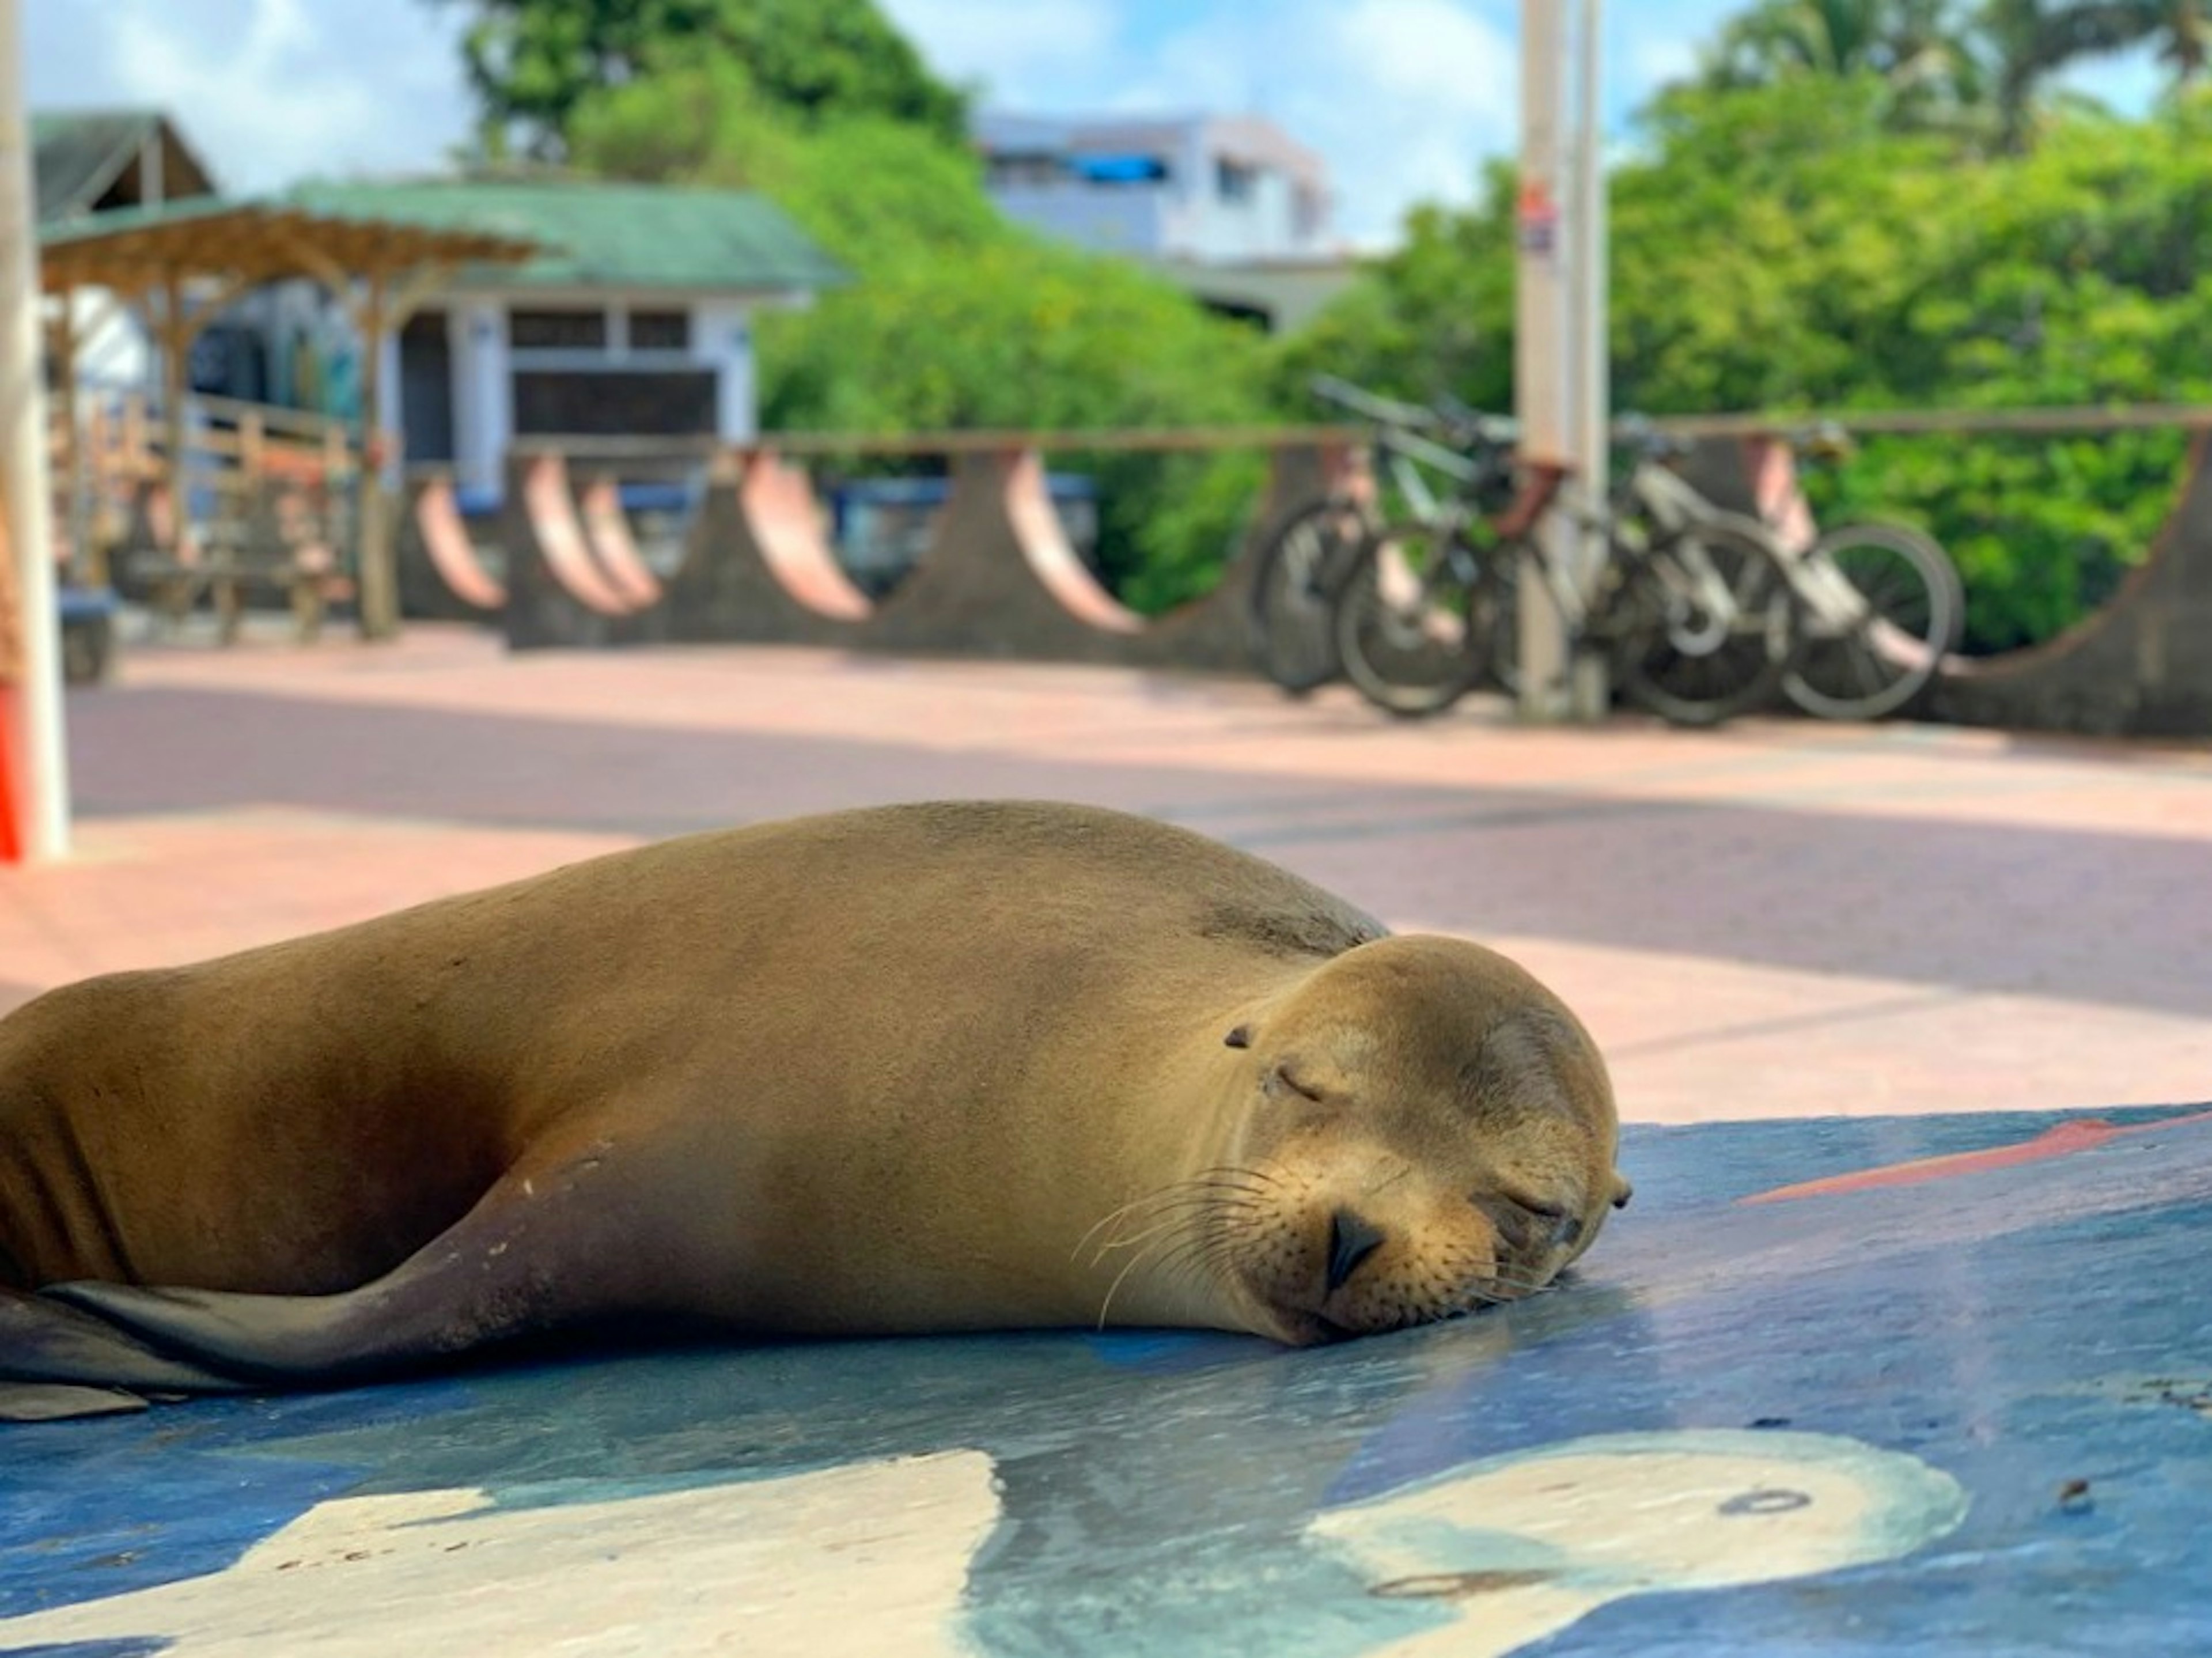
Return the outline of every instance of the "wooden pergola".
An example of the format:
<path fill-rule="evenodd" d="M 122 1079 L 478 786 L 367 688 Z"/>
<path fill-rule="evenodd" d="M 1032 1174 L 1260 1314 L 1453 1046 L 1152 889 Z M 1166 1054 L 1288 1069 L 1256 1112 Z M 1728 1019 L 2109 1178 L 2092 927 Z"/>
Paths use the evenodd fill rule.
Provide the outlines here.
<path fill-rule="evenodd" d="M 164 463 L 178 525 L 183 525 L 187 365 L 198 334 L 240 295 L 269 282 L 302 276 L 321 281 L 345 304 L 363 350 L 362 386 L 364 453 L 358 560 L 362 631 L 368 637 L 387 637 L 398 630 L 398 587 L 388 507 L 376 445 L 384 424 L 383 355 L 386 342 L 417 307 L 468 264 L 520 263 L 541 251 L 535 244 L 496 234 L 309 211 L 283 203 L 198 197 L 153 208 L 114 211 L 40 228 L 41 287 L 62 300 L 49 344 L 58 365 L 67 429 L 76 433 L 74 361 L 78 346 L 72 297 L 79 288 L 103 288 L 141 309 L 161 355 L 167 439 Z"/>

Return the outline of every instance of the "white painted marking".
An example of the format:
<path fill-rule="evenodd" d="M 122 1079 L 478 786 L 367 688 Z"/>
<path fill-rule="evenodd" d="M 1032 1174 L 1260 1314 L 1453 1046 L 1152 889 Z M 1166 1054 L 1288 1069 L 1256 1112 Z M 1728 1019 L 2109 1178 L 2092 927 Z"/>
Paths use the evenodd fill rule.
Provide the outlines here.
<path fill-rule="evenodd" d="M 1799 1576 L 1897 1558 L 1957 1527 L 1968 1500 L 1954 1479 L 1914 1458 L 1840 1437 L 1814 1434 L 1715 1430 L 1595 1436 L 1478 1463 L 1373 1501 L 1323 1513 L 1309 1531 L 1352 1559 L 1379 1594 L 1422 1599 L 1456 1615 L 1447 1625 L 1382 1647 L 1376 1658 L 1492 1658 L 1547 1637 L 1610 1600 L 1645 1593 L 1713 1588 Z"/>
<path fill-rule="evenodd" d="M 834 1658 L 834 1655 L 957 1655 L 966 1650 L 957 1631 L 969 1560 L 1000 1518 L 991 1459 L 983 1453 L 966 1450 L 709 1488 L 507 1509 L 476 1489 L 349 1498 L 322 1503 L 216 1574 L 0 1622 L 0 1645 L 166 1637 L 173 1658 L 387 1658 L 394 1653 L 620 1655 L 672 1658 L 742 1652 L 752 1658 Z"/>

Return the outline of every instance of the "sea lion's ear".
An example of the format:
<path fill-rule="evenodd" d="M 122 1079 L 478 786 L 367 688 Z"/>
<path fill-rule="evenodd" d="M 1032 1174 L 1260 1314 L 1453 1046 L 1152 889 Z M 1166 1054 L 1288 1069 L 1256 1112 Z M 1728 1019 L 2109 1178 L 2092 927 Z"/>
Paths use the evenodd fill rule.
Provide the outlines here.
<path fill-rule="evenodd" d="M 1227 1033 L 1224 1040 L 1225 1047 L 1239 1049 L 1248 1049 L 1251 1044 L 1251 1032 L 1249 1025 L 1240 1023 Z"/>
<path fill-rule="evenodd" d="M 1612 1207 L 1616 1210 L 1625 1209 L 1629 1204 L 1633 1194 L 1633 1187 L 1626 1178 L 1616 1173 L 1613 1176 L 1613 1188 L 1611 1202 Z"/>

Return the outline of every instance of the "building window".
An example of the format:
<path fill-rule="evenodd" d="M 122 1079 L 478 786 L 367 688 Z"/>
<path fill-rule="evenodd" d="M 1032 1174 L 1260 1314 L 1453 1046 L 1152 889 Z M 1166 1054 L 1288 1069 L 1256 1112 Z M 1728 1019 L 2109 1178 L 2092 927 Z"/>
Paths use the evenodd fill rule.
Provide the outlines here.
<path fill-rule="evenodd" d="M 632 310 L 628 318 L 629 348 L 635 352 L 687 352 L 690 348 L 690 313 L 681 310 Z"/>
<path fill-rule="evenodd" d="M 1232 203 L 1243 203 L 1251 200 L 1256 192 L 1259 173 L 1257 168 L 1221 157 L 1216 163 L 1217 193 L 1222 201 Z"/>
<path fill-rule="evenodd" d="M 1005 153 L 988 157 L 987 176 L 990 188 L 1047 187 L 1058 183 L 1067 174 L 1067 166 L 1059 156 L 1045 154 Z"/>
<path fill-rule="evenodd" d="M 517 309 L 509 314 L 509 344 L 517 350 L 605 351 L 608 347 L 607 314 L 599 309 Z"/>
<path fill-rule="evenodd" d="M 522 436 L 681 436 L 713 434 L 717 429 L 718 375 L 714 369 L 690 371 L 520 370 L 512 376 L 515 432 Z"/>

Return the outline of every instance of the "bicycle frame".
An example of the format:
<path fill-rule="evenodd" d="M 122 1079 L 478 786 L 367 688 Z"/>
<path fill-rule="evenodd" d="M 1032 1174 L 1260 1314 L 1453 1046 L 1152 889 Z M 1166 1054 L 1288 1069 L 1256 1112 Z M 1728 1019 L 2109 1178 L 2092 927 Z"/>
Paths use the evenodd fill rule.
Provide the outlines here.
<path fill-rule="evenodd" d="M 1538 572 L 1577 647 L 1592 635 L 1596 588 L 1612 562 L 1623 559 L 1654 570 L 1663 587 L 1682 601 L 1684 612 L 1707 619 L 1698 640 L 1683 641 L 1686 648 L 1711 642 L 1702 635 L 1732 626 L 1737 609 L 1734 591 L 1697 542 L 1692 531 L 1720 517 L 1720 511 L 1699 490 L 1653 458 L 1638 462 L 1610 501 L 1601 503 L 1562 467 L 1537 467 L 1526 495 L 1499 521 L 1498 529 L 1533 556 Z M 1607 559 L 1592 571 L 1589 586 L 1556 556 L 1546 539 L 1531 532 L 1548 512 L 1562 512 L 1577 530 L 1599 532 L 1606 540 Z"/>

